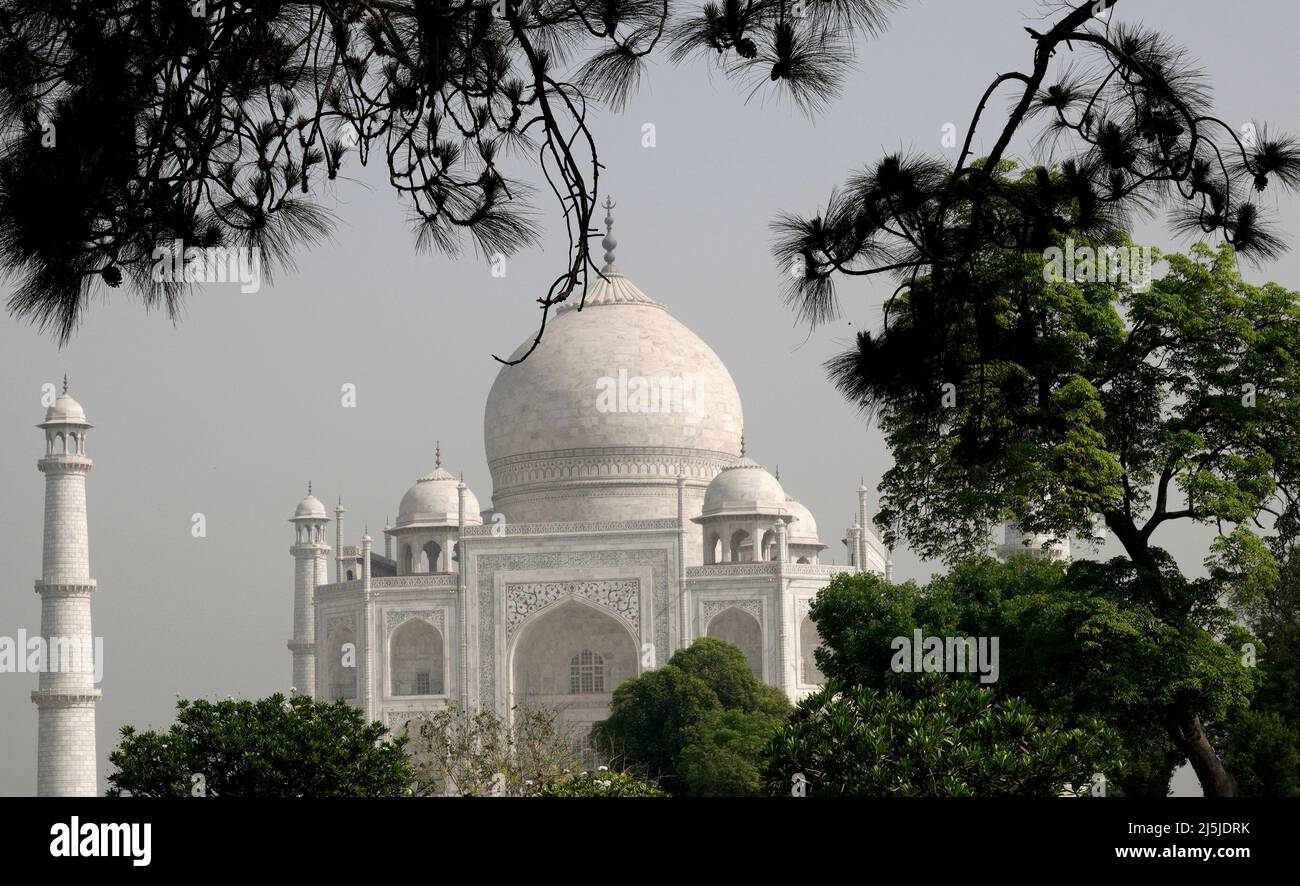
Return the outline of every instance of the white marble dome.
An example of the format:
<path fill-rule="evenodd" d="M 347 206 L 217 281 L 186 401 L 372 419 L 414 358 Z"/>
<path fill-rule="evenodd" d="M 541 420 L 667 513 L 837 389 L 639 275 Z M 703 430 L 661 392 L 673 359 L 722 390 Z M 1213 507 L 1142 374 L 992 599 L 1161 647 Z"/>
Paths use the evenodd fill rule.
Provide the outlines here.
<path fill-rule="evenodd" d="M 397 528 L 412 526 L 454 526 L 459 524 L 459 480 L 444 468 L 439 466 L 421 478 L 403 495 L 398 509 Z M 466 524 L 481 525 L 480 506 L 472 491 L 466 488 Z"/>
<path fill-rule="evenodd" d="M 584 308 L 566 303 L 553 316 L 537 349 L 521 363 L 501 368 L 486 402 L 484 428 L 485 448 L 493 480 L 493 506 L 515 522 L 562 522 L 664 517 L 676 514 L 674 485 L 679 472 L 688 479 L 688 508 L 697 515 L 704 484 L 740 454 L 743 419 L 741 399 L 728 369 L 708 345 L 612 266 L 589 286 Z M 532 343 L 532 336 L 511 355 L 518 359 Z"/>
<path fill-rule="evenodd" d="M 46 410 L 45 419 L 45 424 L 87 424 L 87 418 L 82 405 L 65 390 L 57 396 L 55 402 Z"/>
<path fill-rule="evenodd" d="M 787 497 L 779 481 L 764 468 L 747 457 L 742 457 L 739 461 L 721 471 L 707 487 L 702 512 L 705 517 L 727 514 L 743 515 L 788 513 Z"/>
<path fill-rule="evenodd" d="M 309 493 L 298 505 L 295 512 L 295 518 L 327 519 L 326 510 L 322 502 L 313 495 Z"/>
<path fill-rule="evenodd" d="M 786 502 L 786 509 L 793 517 L 788 530 L 789 539 L 791 543 L 819 543 L 817 524 L 809 509 L 793 498 L 787 497 Z"/>
<path fill-rule="evenodd" d="M 488 397 L 485 414 L 485 448 L 489 463 L 531 454 L 613 447 L 672 447 L 735 456 L 738 452 L 743 419 L 740 397 L 729 371 L 709 346 L 622 275 L 616 273 L 590 286 L 584 309 L 562 308 L 548 325 L 540 345 L 524 362 L 501 368 Z M 616 396 L 610 411 L 597 402 L 602 391 L 617 390 L 621 374 L 629 391 L 638 379 L 675 379 L 692 386 L 678 408 L 660 401 L 659 409 L 642 411 L 630 393 L 621 404 Z M 531 337 L 512 354 L 512 360 L 523 354 L 532 341 Z M 698 392 L 700 403 L 688 402 Z"/>

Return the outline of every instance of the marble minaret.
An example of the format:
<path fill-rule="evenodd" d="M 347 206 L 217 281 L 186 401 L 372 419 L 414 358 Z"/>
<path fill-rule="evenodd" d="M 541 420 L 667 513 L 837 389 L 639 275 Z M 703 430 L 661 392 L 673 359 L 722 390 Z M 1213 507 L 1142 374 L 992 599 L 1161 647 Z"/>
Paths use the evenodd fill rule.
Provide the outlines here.
<path fill-rule="evenodd" d="M 90 576 L 85 482 L 93 463 L 86 455 L 85 434 L 91 427 L 80 404 L 68 394 L 66 376 L 62 392 L 46 412 L 45 421 L 38 426 L 45 431 L 46 453 L 37 466 L 46 476 L 42 577 L 35 584 L 41 599 L 41 630 L 46 656 L 32 700 L 38 705 L 38 743 L 37 792 L 39 796 L 93 796 L 98 793 L 95 712 L 101 693 L 96 687 L 98 646 L 94 643 L 91 616 L 91 596 L 97 584 Z"/>
<path fill-rule="evenodd" d="M 289 520 L 295 525 L 295 543 L 289 550 L 295 561 L 293 637 L 287 643 L 292 655 L 292 686 L 294 691 L 307 695 L 315 695 L 316 684 L 315 614 L 314 597 L 316 588 L 327 582 L 327 559 L 330 549 L 325 542 L 325 533 L 328 520 L 324 505 L 313 495 L 309 483 L 307 495 L 297 507 L 294 517 Z M 341 502 L 337 510 L 341 518 L 343 511 Z M 336 568 L 341 570 L 343 562 L 339 561 Z"/>

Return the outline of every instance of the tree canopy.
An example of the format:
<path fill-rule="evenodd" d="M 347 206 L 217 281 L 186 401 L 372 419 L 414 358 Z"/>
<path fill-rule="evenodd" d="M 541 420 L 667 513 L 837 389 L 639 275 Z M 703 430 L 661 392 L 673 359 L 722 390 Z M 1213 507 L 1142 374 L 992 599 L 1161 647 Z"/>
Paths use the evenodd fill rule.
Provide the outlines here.
<path fill-rule="evenodd" d="M 1096 720 L 1068 729 L 1057 716 L 1045 716 L 1021 699 L 1003 697 L 969 682 L 952 682 L 928 673 L 895 688 L 881 691 L 865 685 L 842 687 L 830 684 L 804 699 L 771 744 L 771 756 L 764 773 L 767 790 L 778 796 L 867 796 L 1058 796 L 1067 791 L 1087 796 L 1097 773 L 1113 769 L 1118 759 L 1118 744 L 1113 733 Z"/>
<path fill-rule="evenodd" d="M 988 525 L 1013 518 L 1025 529 L 1060 537 L 1112 532 L 1140 572 L 1124 587 L 1152 610 L 1153 626 L 1177 632 L 1187 622 L 1197 623 L 1222 593 L 1238 606 L 1277 570 L 1262 534 L 1276 521 L 1295 521 L 1300 455 L 1300 294 L 1275 284 L 1253 286 L 1242 280 L 1230 245 L 1165 256 L 1169 273 L 1149 281 L 1054 279 L 1044 254 L 989 248 L 977 271 L 992 296 L 981 311 L 951 310 L 945 323 L 959 334 L 946 338 L 908 312 L 892 321 L 888 360 L 861 336 L 862 349 L 834 363 L 832 370 L 843 390 L 861 406 L 875 411 L 896 464 L 883 476 L 878 521 L 890 543 L 903 537 L 922 554 L 954 560 L 986 545 Z M 1211 793 L 1232 793 L 1231 782 L 1205 736 L 1198 692 L 1188 692 L 1161 709 L 1161 719 Z M 1221 531 L 1204 561 L 1213 583 L 1185 581 L 1175 562 L 1156 545 L 1155 532 L 1180 521 L 1210 524 Z M 935 282 L 931 278 L 900 300 L 906 303 Z M 981 345 L 990 341 L 1002 352 L 994 360 Z"/>
<path fill-rule="evenodd" d="M 658 781 L 673 794 L 732 795 L 756 792 L 763 745 L 791 708 L 782 691 L 759 680 L 749 668 L 744 655 L 737 647 L 716 638 L 700 637 L 689 647 L 676 651 L 667 664 L 625 682 L 614 690 L 609 717 L 595 726 L 596 745 L 613 761 Z"/>
<path fill-rule="evenodd" d="M 1242 645 L 1254 639 L 1236 624 L 1234 613 L 1219 602 L 1217 586 L 1209 579 L 1179 584 L 1179 596 L 1194 603 L 1189 614 L 1175 619 L 1155 602 L 1140 569 L 1123 557 L 1104 563 L 1081 560 L 1066 565 L 1023 555 L 1004 563 L 985 557 L 967 559 L 925 584 L 888 582 L 877 576 L 863 574 L 836 576 L 809 609 L 825 645 L 815 655 L 829 683 L 843 687 L 864 686 L 880 691 L 909 691 L 917 676 L 891 670 L 891 640 L 919 628 L 926 637 L 999 637 L 998 680 L 987 688 L 999 697 L 1023 701 L 1069 730 L 1094 719 L 1113 731 L 1121 743 L 1121 759 L 1102 774 L 1123 794 L 1165 796 L 1172 770 L 1189 756 L 1166 728 L 1170 712 L 1188 706 L 1212 725 L 1227 723 L 1248 708 L 1260 672 L 1242 665 Z M 950 675 L 951 680 L 978 683 L 979 676 Z"/>
<path fill-rule="evenodd" d="M 404 739 L 389 740 L 387 728 L 378 723 L 367 723 L 359 710 L 346 702 L 320 703 L 300 694 L 287 697 L 280 693 L 255 701 L 228 699 L 216 702 L 179 699 L 176 720 L 168 730 L 138 732 L 131 726 L 122 727 L 122 742 L 110 755 L 109 796 L 183 797 L 193 796 L 272 797 L 388 797 L 409 795 L 416 776 L 404 749 Z"/>

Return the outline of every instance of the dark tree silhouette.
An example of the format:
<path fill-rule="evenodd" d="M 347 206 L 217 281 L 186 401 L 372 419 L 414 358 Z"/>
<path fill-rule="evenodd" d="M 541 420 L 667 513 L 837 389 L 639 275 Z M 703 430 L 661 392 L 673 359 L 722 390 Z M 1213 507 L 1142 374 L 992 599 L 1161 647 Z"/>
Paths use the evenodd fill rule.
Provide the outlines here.
<path fill-rule="evenodd" d="M 1295 390 L 1294 296 L 1275 286 L 1253 291 L 1234 276 L 1233 255 L 1258 260 L 1278 256 L 1284 243 L 1264 222 L 1259 195 L 1300 187 L 1300 142 L 1251 125 L 1240 132 L 1212 114 L 1206 78 L 1166 36 L 1151 30 L 1111 22 L 1115 0 L 1049 4 L 1059 18 L 1043 33 L 1027 28 L 1034 49 L 1031 69 L 997 75 L 980 98 L 956 163 L 919 155 L 889 155 L 833 193 L 823 211 L 811 219 L 782 214 L 774 223 L 776 260 L 787 276 L 786 298 L 803 321 L 816 326 L 838 316 L 836 279 L 843 276 L 893 275 L 881 329 L 859 332 L 853 346 L 827 363 L 831 378 L 848 400 L 881 419 L 896 463 L 884 479 L 880 520 L 890 541 L 901 535 L 930 555 L 954 556 L 986 536 L 990 522 L 1014 517 L 1028 530 L 1063 534 L 1085 531 L 1099 514 L 1143 574 L 1152 604 L 1168 624 L 1187 624 L 1196 603 L 1183 593 L 1184 579 L 1150 539 L 1155 528 L 1173 519 L 1257 525 L 1276 494 L 1285 509 L 1296 510 Z M 1173 231 L 1231 243 L 1228 253 L 1197 252 L 1203 267 L 1180 258 L 1168 285 L 1145 299 L 1126 286 L 1050 286 L 1043 271 L 1048 249 L 1072 237 L 1092 249 L 1128 245 L 1126 230 L 1135 218 L 1165 206 Z M 1236 788 L 1206 736 L 1200 703 L 1187 690 L 1153 713 L 1193 765 L 1207 795 L 1231 795 Z M 993 96 L 1014 87 L 1013 104 L 987 157 L 972 160 L 971 144 Z M 1013 138 L 1039 122 L 1040 165 L 1018 171 L 1006 154 Z M 1237 387 L 1265 390 L 1259 408 L 1239 408 Z M 1226 540 L 1258 554 L 1248 525 Z M 1178 486 L 1188 495 L 1185 508 L 1171 503 Z M 958 402 L 943 398 L 945 382 Z"/>
<path fill-rule="evenodd" d="M 811 110 L 837 91 L 855 32 L 876 33 L 898 0 L 726 0 L 688 16 L 675 15 L 667 0 L 61 0 L 3 0 L 0 4 L 0 266 L 18 278 L 7 307 L 65 342 L 77 327 L 94 286 L 131 283 L 147 305 L 174 311 L 187 284 L 153 279 L 153 254 L 159 244 L 258 247 L 266 267 L 292 265 L 294 250 L 329 231 L 330 217 L 315 199 L 353 152 L 363 163 L 378 158 L 414 218 L 418 245 L 455 256 L 468 239 L 486 254 L 512 252 L 537 242 L 536 211 L 524 171 L 538 168 L 566 226 L 570 250 L 563 268 L 541 298 L 540 339 L 550 307 L 584 292 L 594 265 L 588 248 L 601 164 L 587 122 L 593 104 L 621 105 L 636 88 L 650 53 L 671 44 L 674 58 L 711 52 L 730 76 L 782 85 L 796 103 Z"/>

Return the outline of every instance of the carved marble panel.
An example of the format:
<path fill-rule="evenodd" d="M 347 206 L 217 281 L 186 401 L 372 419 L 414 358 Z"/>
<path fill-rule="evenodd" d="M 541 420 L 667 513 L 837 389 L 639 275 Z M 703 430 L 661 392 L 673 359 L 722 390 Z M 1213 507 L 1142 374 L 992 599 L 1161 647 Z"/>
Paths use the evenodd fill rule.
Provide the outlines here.
<path fill-rule="evenodd" d="M 634 578 L 596 580 L 506 583 L 506 632 L 508 638 L 533 613 L 565 598 L 576 596 L 588 600 L 609 611 L 628 623 L 640 635 L 640 581 Z"/>

